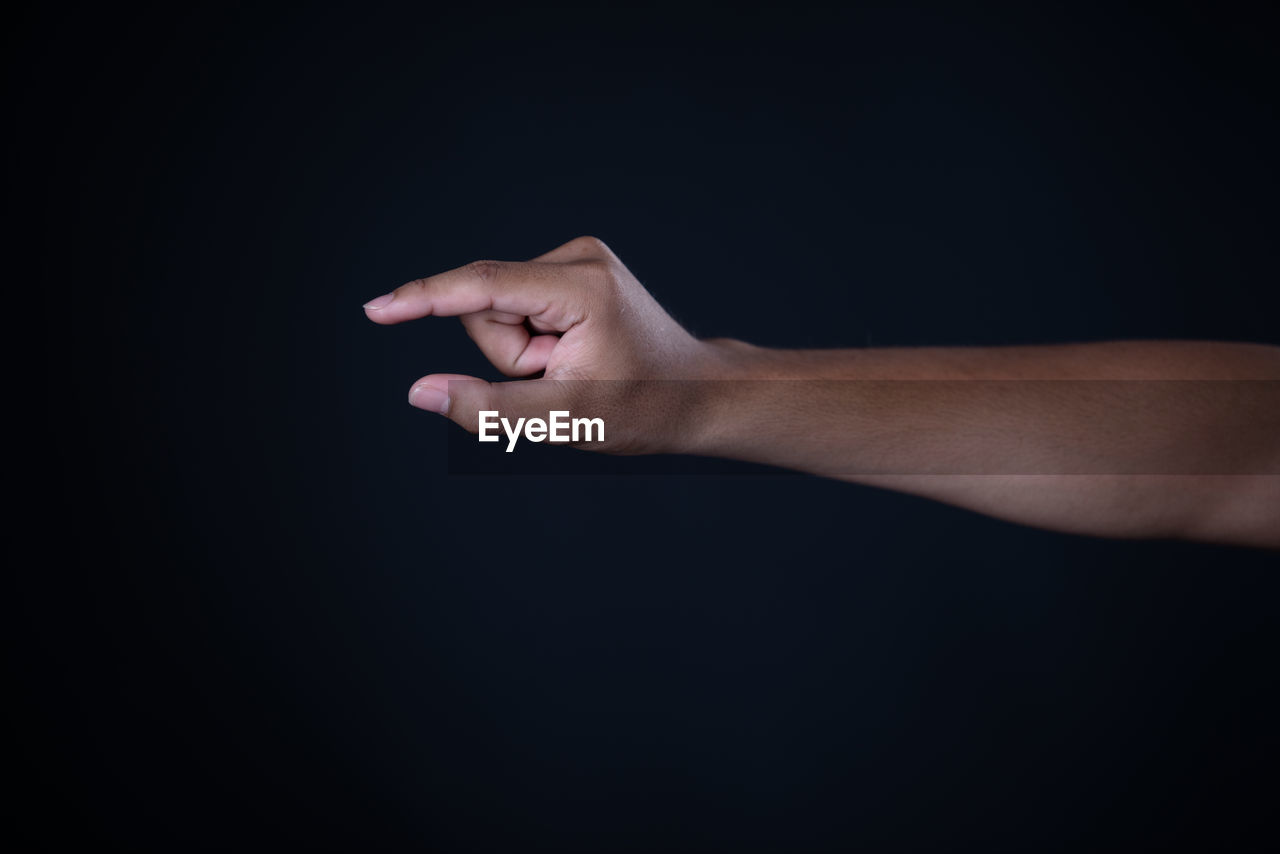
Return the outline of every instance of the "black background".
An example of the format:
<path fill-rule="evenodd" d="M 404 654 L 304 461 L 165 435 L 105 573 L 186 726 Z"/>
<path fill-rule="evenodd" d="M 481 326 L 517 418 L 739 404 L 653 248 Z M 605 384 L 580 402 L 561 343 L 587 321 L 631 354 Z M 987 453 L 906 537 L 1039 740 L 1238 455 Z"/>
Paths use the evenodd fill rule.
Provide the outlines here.
<path fill-rule="evenodd" d="M 47 348 L 23 351 L 18 371 L 45 378 L 48 444 L 12 452 L 40 464 L 38 550 L 11 560 L 13 753 L 24 850 L 77 840 L 136 850 L 751 850 L 798 851 L 1251 849 L 1275 845 L 1280 577 L 1275 554 L 1198 545 L 1090 540 L 1025 529 L 913 498 L 801 476 L 645 476 L 644 459 L 618 478 L 447 478 L 448 423 L 404 403 L 410 382 L 434 370 L 492 375 L 454 320 L 376 328 L 359 305 L 406 280 L 484 257 L 527 259 L 584 232 L 604 238 L 677 319 L 694 331 L 780 346 L 998 344 L 1164 337 L 1278 342 L 1276 26 L 1252 7 L 1083 10 L 1079 5 L 667 8 L 360 5 L 48 6 L 13 17 L 5 35 L 9 236 L 31 269 L 9 282 L 11 338 L 41 326 Z"/>

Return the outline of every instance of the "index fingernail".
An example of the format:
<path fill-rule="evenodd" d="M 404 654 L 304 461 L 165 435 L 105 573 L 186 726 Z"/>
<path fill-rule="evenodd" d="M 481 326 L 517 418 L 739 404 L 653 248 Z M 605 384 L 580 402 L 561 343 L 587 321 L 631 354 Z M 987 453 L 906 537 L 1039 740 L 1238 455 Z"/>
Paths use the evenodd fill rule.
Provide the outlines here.
<path fill-rule="evenodd" d="M 394 292 L 383 295 L 363 305 L 363 309 L 374 310 L 378 310 L 383 308 L 391 302 L 395 296 Z"/>

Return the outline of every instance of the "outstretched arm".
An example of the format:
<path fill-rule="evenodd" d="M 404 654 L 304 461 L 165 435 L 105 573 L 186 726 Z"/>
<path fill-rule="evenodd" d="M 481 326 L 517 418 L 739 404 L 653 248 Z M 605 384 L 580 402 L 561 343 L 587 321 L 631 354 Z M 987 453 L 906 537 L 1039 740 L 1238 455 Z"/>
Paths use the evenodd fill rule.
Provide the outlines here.
<path fill-rule="evenodd" d="M 754 461 L 921 495 L 1017 522 L 1084 534 L 1124 537 L 1174 537 L 1280 548 L 1280 347 L 1212 342 L 1127 342 L 1000 348 L 919 348 L 800 351 L 769 350 L 726 339 L 697 340 L 671 319 L 606 246 L 594 238 L 579 238 L 529 262 L 485 261 L 410 283 L 364 307 L 372 320 L 388 324 L 428 316 L 458 316 L 490 361 L 507 376 L 539 378 L 497 384 L 452 374 L 427 375 L 409 393 L 412 404 L 443 414 L 475 433 L 480 410 L 499 410 L 504 416 L 545 418 L 552 409 L 605 416 L 610 434 L 600 450 L 621 453 L 694 453 Z"/>
<path fill-rule="evenodd" d="M 1017 522 L 1076 533 L 1123 537 L 1172 537 L 1280 547 L 1280 348 L 1235 343 L 1148 341 L 1030 347 L 873 349 L 840 351 L 775 351 L 732 342 L 711 342 L 729 353 L 730 372 L 742 381 L 714 384 L 696 447 L 704 453 L 773 464 L 925 496 Z"/>

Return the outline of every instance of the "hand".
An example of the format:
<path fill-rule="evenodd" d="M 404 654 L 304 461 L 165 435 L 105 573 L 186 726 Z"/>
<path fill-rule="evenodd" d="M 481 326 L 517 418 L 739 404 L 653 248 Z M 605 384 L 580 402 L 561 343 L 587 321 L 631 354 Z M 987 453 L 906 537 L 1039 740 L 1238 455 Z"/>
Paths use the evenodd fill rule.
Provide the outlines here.
<path fill-rule="evenodd" d="M 607 426 L 605 442 L 588 447 L 619 453 L 676 451 L 695 395 L 691 384 L 670 381 L 715 378 L 725 357 L 716 342 L 700 342 L 672 319 L 604 243 L 593 237 L 580 237 L 528 262 L 477 261 L 460 268 L 411 282 L 363 306 L 370 320 L 384 325 L 430 316 L 458 316 L 472 339 L 497 370 L 510 377 L 543 377 L 516 382 L 492 383 L 459 374 L 430 374 L 415 382 L 409 394 L 411 405 L 443 414 L 472 433 L 477 432 L 479 410 L 497 410 L 505 417 L 546 417 L 551 410 L 569 410 L 574 416 L 603 417 Z"/>

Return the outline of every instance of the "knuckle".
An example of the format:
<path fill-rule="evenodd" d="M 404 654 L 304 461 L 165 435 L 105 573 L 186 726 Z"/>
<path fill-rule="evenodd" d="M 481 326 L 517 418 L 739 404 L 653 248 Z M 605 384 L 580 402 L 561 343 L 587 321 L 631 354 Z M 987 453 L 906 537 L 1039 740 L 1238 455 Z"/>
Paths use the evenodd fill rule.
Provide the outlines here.
<path fill-rule="evenodd" d="M 469 274 L 481 282 L 490 282 L 495 281 L 502 269 L 502 262 L 491 260 L 480 260 L 474 261 L 467 265 L 466 269 Z"/>
<path fill-rule="evenodd" d="M 588 235 L 584 235 L 576 238 L 571 242 L 576 248 L 585 253 L 597 256 L 607 257 L 612 254 L 608 246 L 600 239 L 596 237 Z"/>

